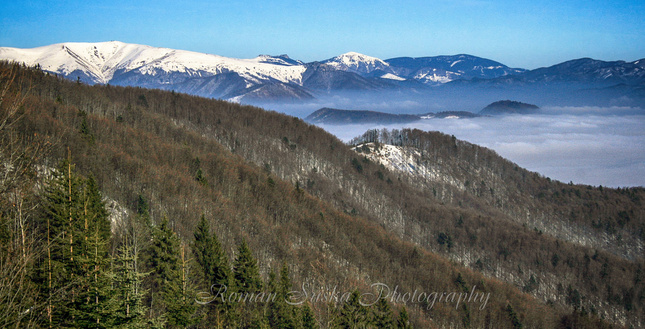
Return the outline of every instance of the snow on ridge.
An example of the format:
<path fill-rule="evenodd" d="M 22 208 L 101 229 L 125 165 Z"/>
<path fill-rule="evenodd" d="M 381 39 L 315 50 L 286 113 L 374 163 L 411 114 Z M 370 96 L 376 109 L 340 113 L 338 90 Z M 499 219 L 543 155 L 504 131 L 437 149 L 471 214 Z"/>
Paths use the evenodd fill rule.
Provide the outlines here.
<path fill-rule="evenodd" d="M 60 74 L 67 75 L 79 70 L 89 75 L 98 83 L 108 83 L 117 70 L 130 71 L 138 70 L 140 73 L 154 75 L 159 70 L 166 72 L 185 72 L 203 71 L 214 75 L 220 73 L 228 71 L 234 71 L 244 78 L 252 80 L 261 80 L 274 79 L 287 83 L 300 83 L 305 69 L 304 65 L 297 65 L 287 66 L 261 62 L 257 59 L 234 59 L 210 54 L 133 44 L 116 41 L 93 43 L 63 43 L 29 49 L 9 48 L 0 48 L 0 58 L 24 63 L 30 66 L 39 64 L 44 70 Z"/>
<path fill-rule="evenodd" d="M 386 69 L 390 67 L 390 65 L 384 61 L 378 58 L 354 52 L 348 52 L 324 61 L 322 63 L 329 65 L 338 69 L 345 69 L 357 73 L 370 73 L 379 69 Z"/>
<path fill-rule="evenodd" d="M 362 152 L 363 145 L 370 149 L 369 153 L 361 153 L 371 160 L 381 164 L 389 170 L 393 172 L 399 172 L 408 175 L 414 179 L 420 179 L 447 183 L 461 190 L 465 190 L 465 185 L 453 177 L 444 174 L 437 163 L 428 163 L 422 160 L 422 156 L 419 149 L 412 147 L 397 146 L 386 144 L 381 144 L 377 147 L 374 143 L 367 143 L 356 146 L 352 149 L 356 152 Z"/>
<path fill-rule="evenodd" d="M 349 62 L 357 62 L 357 61 L 373 63 L 382 63 L 387 65 L 385 62 L 378 58 L 370 56 L 355 52 L 348 52 L 335 57 L 335 58 L 342 61 L 346 63 Z"/>
<path fill-rule="evenodd" d="M 417 73 L 413 78 L 413 79 L 421 81 L 427 83 L 427 82 L 442 83 L 446 83 L 454 80 L 453 77 L 458 76 L 460 75 L 455 73 L 451 74 L 453 72 L 447 72 L 442 75 L 435 73 L 436 69 L 429 73 L 426 69 Z"/>
<path fill-rule="evenodd" d="M 463 60 L 459 60 L 455 61 L 449 66 L 452 67 L 457 64 L 461 62 L 463 62 Z M 461 56 L 460 58 L 462 58 Z"/>
<path fill-rule="evenodd" d="M 387 73 L 383 75 L 379 78 L 394 80 L 401 81 L 405 81 L 406 79 L 399 76 L 395 75 L 391 73 Z"/>

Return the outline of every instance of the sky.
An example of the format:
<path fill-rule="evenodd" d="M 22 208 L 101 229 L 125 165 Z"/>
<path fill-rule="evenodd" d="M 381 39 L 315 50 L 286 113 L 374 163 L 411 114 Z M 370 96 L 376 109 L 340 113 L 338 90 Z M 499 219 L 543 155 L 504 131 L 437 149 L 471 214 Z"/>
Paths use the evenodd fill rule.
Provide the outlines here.
<path fill-rule="evenodd" d="M 260 54 L 278 55 L 283 53 L 306 62 L 327 59 L 349 51 L 353 51 L 384 59 L 405 56 L 416 57 L 459 54 L 463 53 L 493 59 L 509 66 L 530 69 L 552 65 L 575 58 L 588 57 L 603 60 L 619 60 L 634 61 L 645 57 L 645 1 L 477 0 L 350 1 L 346 0 L 308 1 L 283 0 L 275 1 L 197 1 L 137 0 L 81 1 L 0 0 L 0 47 L 29 48 L 64 42 L 96 42 L 116 40 L 124 42 L 201 52 L 236 58 L 253 58 Z"/>

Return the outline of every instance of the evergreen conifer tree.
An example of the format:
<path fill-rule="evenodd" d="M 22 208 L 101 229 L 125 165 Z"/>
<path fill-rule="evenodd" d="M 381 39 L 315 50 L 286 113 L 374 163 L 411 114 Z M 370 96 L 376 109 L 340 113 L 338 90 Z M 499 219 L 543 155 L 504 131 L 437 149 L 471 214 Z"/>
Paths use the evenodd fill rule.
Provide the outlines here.
<path fill-rule="evenodd" d="M 235 307 L 227 317 L 232 318 L 228 321 L 239 320 L 238 326 L 244 328 L 259 328 L 268 327 L 267 316 L 263 313 L 265 312 L 264 305 L 250 299 L 255 295 L 260 293 L 263 285 L 259 273 L 258 264 L 245 240 L 238 246 L 238 254 L 234 262 L 234 287 L 228 291 L 234 290 L 244 301 L 235 305 Z"/>
<path fill-rule="evenodd" d="M 403 307 L 400 312 L 397 321 L 397 328 L 402 329 L 408 329 L 412 328 L 410 323 L 409 320 L 409 316 L 407 311 L 405 307 Z"/>
<path fill-rule="evenodd" d="M 150 271 L 150 287 L 152 294 L 151 307 L 155 309 L 153 317 L 164 315 L 168 325 L 182 327 L 192 324 L 195 309 L 194 300 L 194 292 L 188 286 L 186 276 L 187 266 L 185 257 L 180 246 L 180 240 L 168 225 L 168 221 L 164 218 L 160 226 L 154 232 L 152 242 L 148 250 L 148 267 Z"/>
<path fill-rule="evenodd" d="M 386 299 L 382 298 L 372 307 L 374 307 L 372 311 L 374 327 L 378 328 L 394 328 L 394 324 L 395 324 L 390 306 Z"/>
<path fill-rule="evenodd" d="M 210 234 L 210 228 L 208 223 L 203 214 L 194 233 L 195 241 L 193 247 L 193 252 L 195 260 L 201 269 L 205 282 L 209 288 L 213 285 L 218 286 L 229 286 L 230 271 L 228 264 L 227 258 L 215 233 Z"/>
<path fill-rule="evenodd" d="M 180 257 L 179 275 L 176 279 L 165 283 L 162 289 L 162 294 L 166 308 L 166 316 L 168 323 L 171 327 L 181 328 L 185 328 L 195 323 L 197 319 L 193 316 L 196 310 L 195 296 L 195 292 L 189 280 L 190 268 L 190 261 L 186 258 L 185 247 L 183 244 L 180 251 L 181 259 Z"/>
<path fill-rule="evenodd" d="M 124 328 L 146 328 L 147 324 L 145 316 L 149 310 L 144 303 L 144 296 L 146 292 L 142 286 L 142 282 L 146 275 L 137 271 L 135 266 L 137 254 L 133 252 L 132 247 L 127 244 L 119 248 L 110 277 L 112 286 L 112 291 L 108 309 L 110 314 L 109 325 L 113 327 Z"/>
<path fill-rule="evenodd" d="M 340 314 L 338 318 L 337 317 L 338 325 L 342 328 L 361 328 L 366 327 L 369 323 L 369 313 L 367 308 L 360 303 L 360 293 L 356 290 L 352 292 L 352 293 L 347 301 L 345 302 L 340 310 Z"/>
<path fill-rule="evenodd" d="M 47 259 L 41 261 L 42 267 L 36 272 L 36 279 L 41 285 L 41 293 L 51 300 L 56 300 L 55 305 L 48 306 L 52 325 L 60 327 L 76 326 L 78 325 L 100 327 L 105 323 L 104 305 L 109 295 L 109 282 L 107 274 L 107 265 L 109 261 L 107 250 L 111 233 L 108 217 L 98 186 L 93 178 L 85 180 L 74 173 L 72 164 L 68 160 L 61 163 L 58 169 L 53 172 L 51 181 L 46 185 L 44 197 L 44 215 L 42 227 L 46 227 L 46 236 L 43 240 L 49 241 Z"/>
<path fill-rule="evenodd" d="M 320 327 L 319 326 L 315 317 L 315 315 L 309 304 L 310 303 L 306 303 L 302 306 L 301 313 L 301 318 L 302 328 L 307 329 L 317 329 Z"/>
<path fill-rule="evenodd" d="M 291 283 L 288 274 L 288 268 L 286 264 L 284 264 L 280 272 L 279 281 L 276 282 L 275 275 L 272 271 L 272 278 L 270 278 L 270 286 L 271 292 L 275 294 L 275 298 L 269 303 L 269 323 L 272 328 L 294 328 L 298 327 L 296 322 L 298 316 L 297 309 L 293 306 L 287 303 L 288 294 L 291 289 Z"/>
<path fill-rule="evenodd" d="M 212 282 L 214 266 L 215 264 L 214 259 L 212 237 L 211 237 L 209 225 L 203 213 L 197 226 L 194 233 L 194 244 L 192 248 L 196 263 L 199 264 L 205 285 L 210 289 Z"/>
<path fill-rule="evenodd" d="M 259 273 L 258 265 L 256 260 L 253 256 L 252 253 L 245 240 L 244 239 L 238 248 L 238 254 L 234 262 L 234 271 L 235 287 L 238 293 L 248 293 L 259 292 L 262 288 L 262 282 Z"/>
<path fill-rule="evenodd" d="M 215 294 L 221 289 L 233 289 L 230 285 L 230 280 L 231 274 L 227 258 L 215 233 L 211 234 L 209 225 L 204 215 L 202 215 L 194 233 L 193 253 L 202 277 L 202 283 L 210 294 Z M 209 301 L 207 322 L 221 327 L 235 317 L 230 304 L 223 304 L 221 298 L 217 298 Z"/>

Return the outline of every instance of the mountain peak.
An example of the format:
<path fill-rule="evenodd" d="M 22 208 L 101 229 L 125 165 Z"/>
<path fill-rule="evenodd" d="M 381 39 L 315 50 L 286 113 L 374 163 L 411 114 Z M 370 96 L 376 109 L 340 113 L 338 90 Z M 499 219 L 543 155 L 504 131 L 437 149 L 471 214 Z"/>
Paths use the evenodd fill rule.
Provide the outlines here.
<path fill-rule="evenodd" d="M 357 61 L 374 63 L 376 62 L 385 63 L 384 61 L 378 58 L 371 56 L 370 56 L 356 52 L 349 52 L 342 54 L 333 58 L 327 61 L 338 60 L 345 62 L 359 62 Z"/>
<path fill-rule="evenodd" d="M 368 58 L 376 58 L 371 56 L 370 56 L 360 53 L 352 51 L 350 51 L 342 54 L 336 57 L 351 57 Z"/>
<path fill-rule="evenodd" d="M 386 62 L 378 58 L 355 52 L 348 52 L 324 61 L 322 63 L 332 66 L 337 69 L 351 72 L 363 75 L 369 74 L 375 71 L 382 71 L 386 73 L 391 73 L 389 66 Z"/>

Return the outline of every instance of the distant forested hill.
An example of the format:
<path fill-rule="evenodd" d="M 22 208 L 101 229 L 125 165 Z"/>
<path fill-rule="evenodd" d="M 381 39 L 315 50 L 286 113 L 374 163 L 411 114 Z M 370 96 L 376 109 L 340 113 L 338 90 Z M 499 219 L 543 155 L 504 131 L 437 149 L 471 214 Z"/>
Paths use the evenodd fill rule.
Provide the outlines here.
<path fill-rule="evenodd" d="M 538 106 L 531 104 L 524 103 L 516 101 L 504 100 L 502 101 L 498 101 L 490 104 L 480 111 L 479 113 L 483 115 L 492 115 L 515 114 L 531 114 L 538 113 L 540 109 Z"/>

